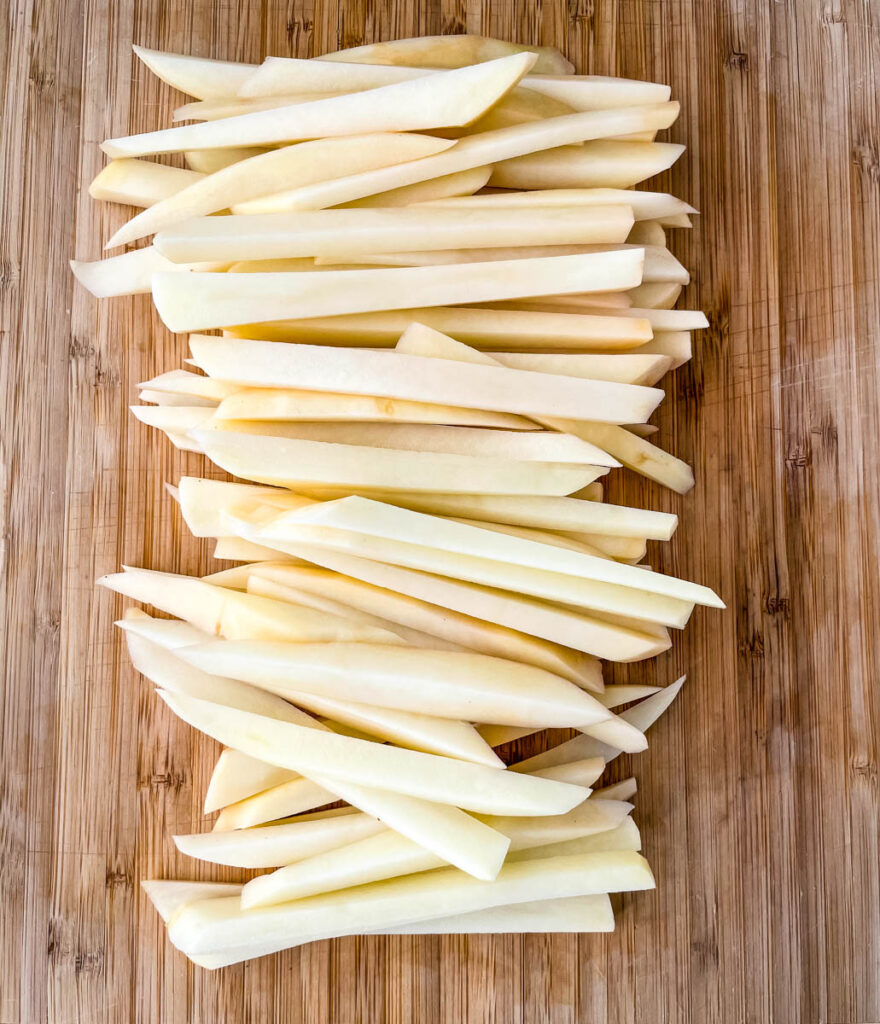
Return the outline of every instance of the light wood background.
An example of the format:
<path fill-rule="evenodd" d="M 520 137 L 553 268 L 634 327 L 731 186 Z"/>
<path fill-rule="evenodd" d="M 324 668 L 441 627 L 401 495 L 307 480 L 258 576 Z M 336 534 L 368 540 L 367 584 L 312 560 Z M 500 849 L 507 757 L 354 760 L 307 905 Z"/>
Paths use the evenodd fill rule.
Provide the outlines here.
<path fill-rule="evenodd" d="M 9 0 L 2 15 L 2 177 L 0 469 L 4 663 L 0 773 L 0 1024 L 376 1022 L 554 1022 L 861 1024 L 880 1020 L 880 870 L 878 866 L 878 525 L 878 343 L 878 250 L 880 7 L 855 0 L 441 0 L 261 0 Z M 693 363 L 669 378 L 660 439 L 697 466 L 698 488 L 683 500 L 622 478 L 613 497 L 680 511 L 681 529 L 653 563 L 716 587 L 729 604 L 726 615 L 701 611 L 670 654 L 628 677 L 666 681 L 687 670 L 690 682 L 633 767 L 640 784 L 637 815 L 659 883 L 657 892 L 621 900 L 613 937 L 381 938 L 327 942 L 213 974 L 192 968 L 166 943 L 160 923 L 137 887 L 142 876 L 198 877 L 199 865 L 176 855 L 168 835 L 201 827 L 199 807 L 216 749 L 170 716 L 124 662 L 112 624 L 121 604 L 92 582 L 122 562 L 189 572 L 208 570 L 207 550 L 187 536 L 162 489 L 163 481 L 204 470 L 199 457 L 176 454 L 127 413 L 135 382 L 180 364 L 184 344 L 161 329 L 146 297 L 98 304 L 72 284 L 67 258 L 94 258 L 127 211 L 91 204 L 84 189 L 101 164 L 102 138 L 165 125 L 177 97 L 131 60 L 130 43 L 257 62 L 266 53 L 306 56 L 364 41 L 463 30 L 559 45 L 585 71 L 670 81 L 684 111 L 670 136 L 690 145 L 667 184 L 703 211 L 693 232 L 677 232 L 672 246 L 697 275 L 686 300 L 711 316 Z"/>

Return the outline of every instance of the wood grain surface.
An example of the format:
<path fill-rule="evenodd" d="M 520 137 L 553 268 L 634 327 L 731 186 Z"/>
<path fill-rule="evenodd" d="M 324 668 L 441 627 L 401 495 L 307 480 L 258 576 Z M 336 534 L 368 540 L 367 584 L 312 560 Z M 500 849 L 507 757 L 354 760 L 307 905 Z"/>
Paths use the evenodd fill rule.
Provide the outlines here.
<path fill-rule="evenodd" d="M 9 0 L 2 15 L 2 249 L 0 253 L 0 449 L 3 691 L 0 766 L 0 1024 L 435 1022 L 577 1022 L 855 1024 L 880 1021 L 880 893 L 878 780 L 880 347 L 880 109 L 880 8 L 866 0 L 302 0 Z M 701 610 L 669 655 L 617 677 L 636 681 L 690 674 L 679 702 L 651 734 L 651 749 L 631 762 L 640 785 L 636 812 L 659 889 L 618 901 L 618 929 L 611 937 L 397 937 L 327 941 L 211 974 L 191 966 L 170 945 L 137 883 L 143 877 L 223 877 L 175 853 L 170 834 L 204 827 L 199 808 L 217 748 L 171 716 L 129 668 L 112 625 L 122 604 L 92 582 L 122 562 L 191 573 L 210 569 L 208 549 L 189 537 L 163 491 L 163 481 L 205 470 L 200 457 L 178 453 L 128 414 L 135 382 L 180 364 L 184 343 L 161 328 L 146 296 L 98 303 L 72 284 L 67 258 L 94 258 L 128 211 L 90 202 L 85 187 L 102 164 L 102 138 L 163 126 L 180 98 L 132 60 L 130 43 L 256 62 L 267 53 L 306 56 L 371 40 L 465 30 L 560 46 L 582 71 L 669 81 L 684 111 L 670 138 L 688 143 L 688 154 L 662 182 L 703 211 L 692 232 L 675 232 L 672 247 L 696 275 L 685 302 L 710 314 L 693 363 L 669 377 L 660 441 L 695 464 L 699 486 L 683 500 L 626 476 L 613 483 L 612 497 L 681 513 L 675 542 L 651 553 L 653 564 L 715 587 L 729 604 L 725 616 Z"/>

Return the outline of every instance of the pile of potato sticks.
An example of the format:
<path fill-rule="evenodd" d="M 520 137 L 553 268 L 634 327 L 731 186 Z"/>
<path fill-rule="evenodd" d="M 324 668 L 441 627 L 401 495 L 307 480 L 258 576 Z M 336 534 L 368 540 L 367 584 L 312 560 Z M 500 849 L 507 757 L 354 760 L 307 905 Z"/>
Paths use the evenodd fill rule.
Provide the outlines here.
<path fill-rule="evenodd" d="M 128 567 L 100 583 L 173 619 L 130 608 L 121 622 L 133 664 L 178 716 L 224 745 L 206 794 L 205 813 L 219 812 L 212 832 L 174 837 L 180 851 L 210 863 L 263 870 L 242 884 L 162 880 L 143 883 L 176 946 L 198 965 L 214 968 L 336 935 L 612 930 L 611 894 L 654 887 L 631 814 L 635 780 L 595 788 L 609 760 L 646 748 L 645 735 L 682 686 L 604 686 L 600 661 L 636 662 L 665 651 L 696 605 L 724 607 L 709 588 L 659 573 L 643 563 L 648 540 L 669 541 L 678 522 L 672 514 L 604 503 L 602 476 L 623 466 L 683 494 L 694 484 L 690 467 L 649 441 L 664 375 L 691 357 L 691 332 L 707 325 L 702 313 L 673 308 L 689 274 L 667 249 L 666 230 L 689 227 L 692 208 L 672 195 L 633 188 L 671 165 L 684 147 L 654 140 L 679 113 L 666 85 L 577 74 L 558 51 L 468 35 L 383 42 L 310 59 L 269 58 L 257 66 L 137 49 L 138 56 L 161 80 L 195 98 L 174 114 L 187 124 L 103 143 L 111 161 L 89 187 L 94 199 L 141 208 L 106 244 L 139 246 L 98 262 L 72 262 L 77 279 L 98 298 L 148 292 L 169 329 L 189 333 L 190 364 L 143 383 L 135 415 L 183 449 L 199 452 L 241 482 L 186 477 L 169 489 L 194 536 L 215 539 L 215 556 L 236 564 L 202 579 Z M 493 748 L 548 728 L 574 729 L 576 738 L 508 767 Z M 182 153 L 187 168 L 155 160 Z"/>

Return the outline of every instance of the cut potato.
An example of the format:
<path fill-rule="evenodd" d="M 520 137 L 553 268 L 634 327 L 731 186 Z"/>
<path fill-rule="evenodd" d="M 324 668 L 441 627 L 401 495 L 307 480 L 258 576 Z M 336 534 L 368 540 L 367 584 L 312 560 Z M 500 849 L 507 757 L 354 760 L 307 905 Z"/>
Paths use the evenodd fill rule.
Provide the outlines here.
<path fill-rule="evenodd" d="M 173 263 L 160 254 L 152 245 L 106 259 L 95 261 L 70 260 L 70 266 L 78 282 L 97 298 L 108 298 L 126 295 L 147 294 L 151 292 L 153 275 L 160 272 L 169 273 L 187 273 L 195 271 L 217 271 L 224 266 L 218 262 L 200 263 Z"/>
<path fill-rule="evenodd" d="M 637 791 L 637 784 L 635 779 L 631 777 L 605 787 L 595 792 L 603 798 L 617 800 L 630 801 L 635 795 Z"/>
<path fill-rule="evenodd" d="M 204 801 L 203 810 L 205 814 L 210 814 L 228 805 L 298 777 L 296 773 L 259 761 L 231 748 L 225 748 L 221 753 L 215 765 Z"/>
<path fill-rule="evenodd" d="M 639 851 L 641 847 L 641 837 L 637 827 L 630 817 L 614 829 L 591 835 L 564 841 L 544 847 L 518 851 L 510 855 L 509 863 L 517 863 L 544 859 L 551 856 L 566 856 L 599 852 L 610 853 L 617 851 Z"/>
<path fill-rule="evenodd" d="M 678 103 L 663 104 L 570 114 L 483 132 L 460 140 L 447 152 L 387 168 L 355 174 L 314 185 L 290 190 L 276 197 L 274 209 L 303 210 L 327 208 L 431 179 L 508 160 L 539 151 L 645 130 L 657 130 L 672 125 L 678 114 Z M 620 143 L 620 145 L 660 145 L 641 143 Z M 350 97 L 341 97 L 328 102 L 337 103 Z M 304 109 L 302 105 L 291 110 Z"/>
<path fill-rule="evenodd" d="M 597 661 L 580 653 L 498 625 L 465 615 L 339 574 L 320 569 L 267 565 L 253 567 L 257 577 L 298 587 L 308 592 L 340 601 L 363 612 L 374 613 L 393 624 L 392 629 L 406 628 L 418 630 L 427 635 L 435 635 L 445 641 L 483 654 L 520 661 L 559 675 L 587 689 L 602 691 L 601 669 Z"/>
<path fill-rule="evenodd" d="M 492 172 L 491 166 L 479 166 L 465 170 L 414 183 L 342 204 L 338 208 L 387 207 L 408 206 L 427 203 L 450 197 L 468 196 L 477 192 L 487 184 Z M 245 212 L 237 208 L 234 212 Z"/>
<path fill-rule="evenodd" d="M 477 653 L 391 647 L 371 644 L 283 644 L 216 641 L 180 649 L 180 657 L 207 673 L 230 675 L 302 704 L 300 693 L 312 694 L 449 718 L 467 718 L 472 721 L 563 728 L 574 722 L 584 726 L 608 720 L 612 716 L 595 699 L 579 687 L 543 669 Z"/>
<path fill-rule="evenodd" d="M 694 485 L 693 471 L 689 465 L 646 440 L 621 427 L 608 424 L 569 421 L 566 429 L 598 446 L 619 460 L 624 466 L 681 494 L 687 493 Z"/>
<path fill-rule="evenodd" d="M 177 273 L 155 273 L 152 280 L 153 301 L 164 324 L 174 331 L 194 331 L 266 320 L 330 316 L 402 308 L 406 305 L 438 305 L 486 301 L 523 296 L 627 289 L 641 282 L 643 252 L 639 248 L 617 252 L 449 266 L 334 271 L 303 273 L 233 275 L 202 273 L 182 279 Z"/>
<path fill-rule="evenodd" d="M 650 386 L 655 385 L 671 367 L 671 358 L 659 355 L 624 354 L 512 353 L 494 352 L 493 356 L 497 362 L 508 367 L 532 371 Z"/>
<path fill-rule="evenodd" d="M 217 404 L 237 390 L 239 386 L 183 370 L 172 370 L 140 383 L 138 387 L 181 396 L 208 399 Z"/>
<path fill-rule="evenodd" d="M 254 756 L 307 775 L 317 774 L 335 783 L 387 790 L 423 801 L 452 805 L 471 811 L 517 815 L 549 815 L 565 813 L 583 801 L 586 794 L 585 788 L 442 757 L 322 732 L 227 708 L 215 704 L 161 691 L 161 696 L 178 716 L 221 742 Z"/>
<path fill-rule="evenodd" d="M 214 400 L 159 391 L 155 391 L 151 389 L 144 389 L 139 392 L 138 396 L 141 401 L 164 406 L 201 406 L 215 410 L 218 403 Z"/>
<path fill-rule="evenodd" d="M 692 345 L 690 332 L 679 332 L 663 331 L 656 333 L 654 339 L 639 350 L 651 354 L 658 354 L 669 358 L 672 362 L 672 369 L 675 369 L 692 359 Z"/>
<path fill-rule="evenodd" d="M 606 895 L 591 895 L 517 904 L 427 921 L 423 923 L 416 922 L 388 930 L 382 934 L 466 934 L 595 933 L 614 931 L 614 918 L 610 898 Z"/>
<path fill-rule="evenodd" d="M 595 76 L 577 76 L 555 77 L 535 73 L 530 75 L 524 83 L 528 88 L 561 102 L 578 111 L 604 109 L 661 103 L 668 101 L 671 91 L 669 86 L 657 83 L 615 77 Z"/>
<path fill-rule="evenodd" d="M 214 832 L 226 832 L 248 828 L 312 810 L 334 802 L 340 799 L 337 794 L 326 789 L 309 779 L 293 777 L 287 781 L 226 806 L 221 811 L 214 825 Z M 297 775 L 291 771 L 291 776 Z"/>
<path fill-rule="evenodd" d="M 629 206 L 610 206 L 536 207 L 523 209 L 514 220 L 506 210 L 409 207 L 362 209 L 341 209 L 238 215 L 220 217 L 198 216 L 211 208 L 170 216 L 159 224 L 155 245 L 162 254 L 176 262 L 226 261 L 310 257 L 320 257 L 323 262 L 357 262 L 366 258 L 381 263 L 384 253 L 393 265 L 408 265 L 399 254 L 406 251 L 445 250 L 447 263 L 451 256 L 472 247 L 478 250 L 471 259 L 464 255 L 459 262 L 579 254 L 589 243 L 603 243 L 601 251 L 611 251 L 611 244 L 624 241 L 634 221 Z M 297 151 L 290 147 L 238 164 L 191 187 L 187 192 L 204 191 L 219 177 L 240 172 L 244 181 L 259 187 L 257 168 L 245 178 L 248 165 L 260 163 Z M 658 280 L 658 264 L 676 263 L 666 249 L 652 250 L 648 280 Z M 157 221 L 162 209 L 155 205 L 134 220 Z M 182 193 L 165 202 L 162 207 L 183 206 L 186 196 Z M 383 150 L 374 145 L 373 163 Z M 501 256 L 485 249 L 502 248 Z M 420 140 L 424 136 L 401 136 L 405 139 Z M 109 244 L 118 244 L 119 232 Z M 217 198 L 215 208 L 226 206 Z M 140 228 L 134 238 L 148 232 Z M 319 143 L 303 143 L 304 148 Z"/>
<path fill-rule="evenodd" d="M 663 595 L 680 601 L 703 604 L 710 607 L 723 607 L 723 603 L 709 588 L 655 572 L 647 573 L 636 567 L 615 564 L 606 560 L 559 549 L 553 546 L 401 508 L 366 498 L 353 496 L 336 501 L 315 504 L 283 514 L 266 526 L 267 533 L 282 536 L 287 525 L 307 524 L 319 527 L 353 531 L 400 542 L 423 545 L 527 567 L 576 576 Z"/>
<path fill-rule="evenodd" d="M 637 564 L 646 556 L 647 542 L 645 538 L 635 537 L 606 536 L 586 533 L 569 536 L 595 548 L 597 553 L 632 564 Z"/>
<path fill-rule="evenodd" d="M 334 97 L 341 94 L 335 90 L 324 93 L 316 93 L 300 95 L 293 94 L 282 96 L 249 98 L 231 97 L 220 99 L 193 101 L 175 108 L 172 117 L 173 122 L 190 121 L 214 121 L 242 115 L 248 113 L 285 107 L 299 103 Z"/>
<path fill-rule="evenodd" d="M 284 508 L 292 509 L 312 504 L 311 499 L 277 488 L 183 476 L 178 483 L 178 497 L 182 514 L 191 533 L 196 537 L 218 537 L 224 535 L 226 523 L 224 517 L 226 512 L 244 502 L 256 500 L 263 504 L 268 504 L 280 510 Z"/>
<path fill-rule="evenodd" d="M 347 640 L 375 641 L 381 643 L 403 643 L 394 634 L 384 630 L 360 626 L 350 620 L 277 601 L 216 587 L 197 578 L 143 569 L 132 570 L 100 577 L 98 584 L 186 620 L 207 634 L 239 639 L 246 638 L 284 639 L 296 642 L 301 641 L 328 642 Z"/>
<path fill-rule="evenodd" d="M 667 241 L 665 231 L 657 220 L 646 220 L 634 225 L 627 239 L 629 243 L 662 249 L 667 249 Z"/>
<path fill-rule="evenodd" d="M 307 421 L 311 424 L 338 421 L 353 421 L 359 424 L 441 424 L 463 427 L 489 427 L 502 430 L 538 430 L 536 423 L 514 414 L 369 395 L 349 395 L 329 392 L 263 388 L 240 388 L 236 385 L 225 385 L 233 391 L 231 398 L 218 412 L 218 419 Z M 224 386 L 224 382 L 217 380 L 218 386 Z"/>
<path fill-rule="evenodd" d="M 363 581 L 566 646 L 608 660 L 627 662 L 654 656 L 669 647 L 669 641 L 638 630 L 523 596 L 353 556 L 321 547 L 298 544 L 296 549 L 311 562 Z"/>
<path fill-rule="evenodd" d="M 567 75 L 573 73 L 574 67 L 556 48 L 547 46 L 529 46 L 474 34 L 416 37 L 369 44 L 325 54 L 318 61 L 453 69 L 517 54 L 531 54 L 535 56 L 533 72 L 552 75 Z"/>
<path fill-rule="evenodd" d="M 675 309 L 651 309 L 631 308 L 624 311 L 616 309 L 612 311 L 608 310 L 605 315 L 612 317 L 640 317 L 648 320 L 654 330 L 659 332 L 674 331 L 688 331 L 704 329 L 710 325 L 704 313 L 700 311 Z"/>
<path fill-rule="evenodd" d="M 167 922 L 175 913 L 187 904 L 209 899 L 231 896 L 239 896 L 242 886 L 237 883 L 162 880 L 141 880 L 141 886 L 153 904 L 163 921 Z"/>
<path fill-rule="evenodd" d="M 138 58 L 161 80 L 176 89 L 201 99 L 235 95 L 260 65 L 202 58 L 149 49 L 141 46 L 133 45 L 132 49 Z"/>
<path fill-rule="evenodd" d="M 89 195 L 96 200 L 115 202 L 145 208 L 165 200 L 203 178 L 199 172 L 137 159 L 111 160 L 92 181 L 89 187 Z"/>
<path fill-rule="evenodd" d="M 471 408 L 521 414 L 533 418 L 540 416 L 583 417 L 587 409 L 590 419 L 624 423 L 646 421 L 664 395 L 662 390 L 511 368 L 499 365 L 485 366 L 413 355 L 402 346 L 396 353 L 375 352 L 208 337 L 193 335 L 189 342 L 195 360 L 211 377 L 257 387 L 280 387 L 371 395 L 413 401 L 445 402 Z M 432 329 L 415 326 L 407 332 L 407 339 Z M 219 416 L 228 416 L 230 406 L 222 406 Z"/>
<path fill-rule="evenodd" d="M 227 147 L 223 148 L 184 151 L 185 164 L 191 169 L 206 174 L 212 174 L 234 164 L 269 151 L 264 147 Z"/>
<path fill-rule="evenodd" d="M 586 142 L 580 147 L 568 146 L 534 152 L 514 159 L 496 161 L 490 181 L 491 186 L 514 189 L 557 189 L 611 187 L 627 189 L 668 169 L 683 152 L 684 147 L 678 144 L 649 142 L 628 142 L 600 139 Z"/>
<path fill-rule="evenodd" d="M 248 541 L 236 536 L 218 536 L 213 552 L 213 557 L 219 560 L 224 560 L 246 562 L 258 562 L 273 559 L 280 559 L 292 564 L 305 564 L 298 560 L 274 549 Z M 265 596 L 274 596 L 267 593 Z"/>
<path fill-rule="evenodd" d="M 492 884 L 479 882 L 451 869 L 442 869 L 321 896 L 277 907 L 244 912 L 237 897 L 207 900 L 185 906 L 170 920 L 168 934 L 173 944 L 188 955 L 215 954 L 226 964 L 282 949 L 308 935 L 311 939 L 405 924 L 415 919 L 421 920 L 484 909 L 493 906 L 607 892 L 653 888 L 655 882 L 645 859 L 631 850 L 544 858 L 504 866 Z"/>
<path fill-rule="evenodd" d="M 683 287 L 677 283 L 669 283 L 658 283 L 642 284 L 629 292 L 633 305 L 642 308 L 671 309 L 679 298 Z"/>
<path fill-rule="evenodd" d="M 453 197 L 425 204 L 440 208 L 500 208 L 518 210 L 523 208 L 588 205 L 630 205 L 636 222 L 681 213 L 694 212 L 692 207 L 670 194 L 639 190 L 607 188 L 594 188 L 558 189 L 489 192 L 467 197 Z"/>
<path fill-rule="evenodd" d="M 362 134 L 385 131 L 417 131 L 423 129 L 465 124 L 476 119 L 506 93 L 533 66 L 534 56 L 517 54 L 476 66 L 467 67 L 439 76 L 430 76 L 369 91 L 291 105 L 284 108 L 260 111 L 218 121 L 186 125 L 144 134 L 107 140 L 101 147 L 111 157 L 134 156 L 189 150 L 273 144 L 324 137 Z"/>
<path fill-rule="evenodd" d="M 201 450 L 219 466 L 234 475 L 260 483 L 280 486 L 308 493 L 315 488 L 328 487 L 351 491 L 382 493 L 406 488 L 431 492 L 522 494 L 568 494 L 594 480 L 603 470 L 566 464 L 510 461 L 426 452 L 409 452 L 198 429 L 191 435 Z"/>
<path fill-rule="evenodd" d="M 444 867 L 440 859 L 393 832 L 385 831 L 351 844 L 293 864 L 247 882 L 241 893 L 242 909 L 253 909 L 305 898 L 321 893 L 348 888 Z M 621 804 L 614 814 L 605 811 L 610 802 L 588 800 L 572 812 L 554 818 L 516 819 L 486 816 L 483 820 L 511 838 L 511 850 L 534 848 L 611 829 L 626 817 L 629 805 Z"/>
<path fill-rule="evenodd" d="M 320 139 L 266 152 L 234 163 L 205 177 L 188 172 L 195 180 L 156 203 L 123 226 L 106 245 L 119 245 L 197 217 L 221 211 L 236 204 L 272 194 L 280 189 L 306 185 L 325 180 L 345 169 L 345 173 L 370 170 L 438 153 L 448 149 L 451 143 L 424 135 L 397 133 L 384 133 L 344 138 Z"/>

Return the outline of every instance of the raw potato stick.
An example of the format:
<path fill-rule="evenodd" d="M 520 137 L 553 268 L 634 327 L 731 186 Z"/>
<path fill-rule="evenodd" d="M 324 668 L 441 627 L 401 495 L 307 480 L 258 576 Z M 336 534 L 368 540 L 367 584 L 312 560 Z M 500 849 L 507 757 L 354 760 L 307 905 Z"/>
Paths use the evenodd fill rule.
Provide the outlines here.
<path fill-rule="evenodd" d="M 253 501 L 281 510 L 285 508 L 292 509 L 313 504 L 312 499 L 278 488 L 191 477 L 181 477 L 177 490 L 181 511 L 188 528 L 194 537 L 218 537 L 226 532 L 225 514 L 234 507 Z"/>
<path fill-rule="evenodd" d="M 89 195 L 96 200 L 114 202 L 145 208 L 160 202 L 203 179 L 204 175 L 199 172 L 137 159 L 122 159 L 111 161 L 92 181 L 89 187 Z"/>
<path fill-rule="evenodd" d="M 70 266 L 78 282 L 96 298 L 108 298 L 126 295 L 147 294 L 151 292 L 153 275 L 157 273 L 188 273 L 194 271 L 216 271 L 222 269 L 224 265 L 217 262 L 197 263 L 173 263 L 160 254 L 154 246 L 149 246 L 106 259 L 95 261 L 70 260 Z"/>
<path fill-rule="evenodd" d="M 314 257 L 329 262 L 358 262 L 355 258 L 381 254 L 374 260 L 380 264 L 384 255 L 395 265 L 406 265 L 396 254 L 412 251 L 449 250 L 450 258 L 461 250 L 477 249 L 476 255 L 463 263 L 506 258 L 576 254 L 594 242 L 601 251 L 610 251 L 613 244 L 624 242 L 633 223 L 631 208 L 624 205 L 614 206 L 539 208 L 525 209 L 512 219 L 508 211 L 488 209 L 378 208 L 343 209 L 239 215 L 220 217 L 198 216 L 198 208 L 188 217 L 167 219 L 154 242 L 161 253 L 175 262 L 222 261 Z M 282 149 L 217 173 L 228 175 L 288 151 Z M 651 275 L 644 280 L 656 280 L 657 247 L 651 250 Z M 534 246 L 549 251 L 519 252 L 515 246 Z M 488 248 L 504 249 L 506 257 L 482 252 Z M 153 207 L 136 219 L 151 218 L 159 207 Z M 206 186 L 216 175 L 189 190 Z M 216 201 L 218 209 L 231 204 Z"/>
<path fill-rule="evenodd" d="M 203 813 L 209 814 L 247 797 L 297 777 L 297 774 L 249 757 L 231 748 L 225 748 L 218 758 L 207 789 L 203 806 Z"/>
<path fill-rule="evenodd" d="M 235 146 L 268 145 L 323 137 L 353 135 L 384 131 L 410 131 L 464 124 L 476 119 L 506 93 L 534 64 L 534 56 L 517 54 L 478 66 L 462 68 L 441 76 L 430 76 L 369 91 L 302 103 L 283 108 L 260 111 L 218 121 L 201 123 L 108 140 L 102 144 L 102 150 L 112 157 L 133 156 Z"/>
<path fill-rule="evenodd" d="M 645 860 L 637 853 L 627 851 L 544 858 L 504 866 L 492 884 L 482 884 L 458 872 L 442 869 L 312 898 L 279 907 L 243 912 L 238 898 L 213 899 L 187 905 L 170 920 L 168 933 L 172 943 L 188 955 L 221 954 L 226 964 L 276 951 L 307 935 L 315 939 L 372 928 L 396 926 L 419 920 L 485 909 L 493 906 L 579 895 L 653 888 L 655 883 Z"/>
<path fill-rule="evenodd" d="M 426 306 L 485 301 L 523 296 L 627 289 L 641 283 L 643 250 L 637 248 L 620 252 L 506 261 L 450 266 L 331 271 L 319 273 L 295 273 L 234 275 L 207 273 L 194 275 L 181 282 L 179 273 L 158 273 L 153 276 L 153 301 L 162 320 L 172 331 L 194 331 L 259 321 L 319 317 L 401 308 L 414 303 Z"/>
<path fill-rule="evenodd" d="M 132 49 L 138 58 L 161 80 L 174 88 L 202 99 L 234 95 L 258 68 L 258 65 L 202 58 L 149 49 L 141 46 L 133 45 Z"/>
<path fill-rule="evenodd" d="M 422 204 L 451 197 L 467 196 L 477 192 L 486 185 L 491 175 L 492 166 L 482 166 L 449 174 L 404 186 L 342 204 L 339 208 L 395 207 Z"/>
<path fill-rule="evenodd" d="M 501 365 L 530 371 L 550 373 L 649 386 L 655 385 L 671 367 L 671 359 L 663 355 L 623 354 L 508 353 L 494 352 L 493 356 Z"/>
<path fill-rule="evenodd" d="M 483 813 L 499 812 L 516 815 L 549 815 L 565 813 L 584 800 L 585 788 L 442 757 L 317 731 L 161 691 L 161 696 L 181 718 L 219 741 L 258 758 L 311 775 L 315 773 L 336 785 L 359 785 Z"/>
<path fill-rule="evenodd" d="M 671 215 L 696 211 L 686 203 L 670 194 L 641 190 L 606 188 L 578 188 L 523 191 L 504 191 L 484 193 L 466 197 L 454 197 L 428 202 L 425 206 L 450 209 L 457 208 L 501 208 L 516 211 L 527 208 L 540 207 L 625 204 L 631 207 L 636 222 Z"/>
<path fill-rule="evenodd" d="M 508 412 L 529 416 L 567 416 L 583 418 L 587 408 L 591 419 L 612 422 L 643 422 L 656 408 L 663 395 L 662 390 L 543 373 L 499 366 L 470 365 L 449 359 L 428 358 L 399 351 L 390 353 L 214 338 L 195 335 L 190 337 L 190 348 L 197 363 L 212 377 L 258 387 L 295 387 L 300 389 L 367 394 L 408 400 L 445 402 L 448 398 L 460 406 Z"/>
<path fill-rule="evenodd" d="M 123 226 L 107 243 L 107 247 L 123 244 L 186 220 L 223 210 L 236 204 L 271 194 L 283 187 L 303 186 L 331 178 L 344 167 L 346 173 L 370 170 L 442 152 L 452 146 L 452 142 L 423 135 L 400 133 L 381 133 L 339 138 L 320 139 L 266 152 L 234 163 L 207 176 L 188 171 L 177 173 L 190 176 L 185 188 L 178 187 Z M 114 161 L 111 167 L 118 163 L 141 165 L 144 161 Z"/>
<path fill-rule="evenodd" d="M 546 149 L 509 160 L 495 161 L 490 182 L 491 186 L 514 189 L 557 189 L 610 187 L 627 189 L 669 168 L 685 149 L 679 144 L 648 142 L 626 142 L 600 139 L 586 142 L 580 147 L 566 146 L 554 149 Z"/>

